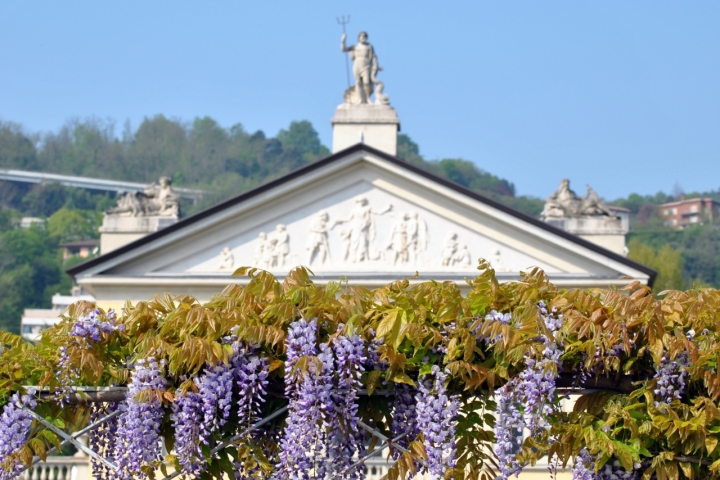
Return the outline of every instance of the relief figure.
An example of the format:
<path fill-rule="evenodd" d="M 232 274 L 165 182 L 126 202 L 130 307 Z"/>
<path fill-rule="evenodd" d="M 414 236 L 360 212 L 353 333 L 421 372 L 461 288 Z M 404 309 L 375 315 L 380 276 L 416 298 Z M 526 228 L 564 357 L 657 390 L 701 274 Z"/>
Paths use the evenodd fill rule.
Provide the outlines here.
<path fill-rule="evenodd" d="M 348 254 L 352 263 L 359 263 L 364 261 L 377 260 L 380 256 L 378 251 L 374 247 L 373 242 L 376 235 L 376 230 L 374 216 L 382 215 L 388 212 L 393 208 L 391 204 L 381 210 L 375 210 L 369 206 L 367 198 L 361 196 L 356 199 L 356 205 L 353 209 L 349 218 L 334 221 L 333 227 L 346 223 L 349 224 L 349 247 Z"/>
<path fill-rule="evenodd" d="M 310 223 L 306 247 L 308 251 L 308 265 L 312 265 L 313 261 L 318 257 L 320 264 L 325 264 L 326 260 L 331 261 L 328 239 L 328 234 L 329 230 L 328 224 L 329 216 L 327 212 L 321 210 L 317 215 Z"/>
<path fill-rule="evenodd" d="M 441 253 L 442 266 L 449 266 L 453 265 L 455 255 L 457 251 L 458 245 L 457 239 L 458 237 L 456 233 L 450 232 L 447 237 Z"/>
<path fill-rule="evenodd" d="M 232 270 L 234 266 L 234 255 L 229 247 L 224 247 L 220 254 L 221 256 L 221 262 L 219 268 L 221 270 Z"/>
<path fill-rule="evenodd" d="M 409 259 L 409 232 L 408 230 L 410 218 L 410 214 L 404 213 L 397 219 L 393 227 L 387 248 L 391 253 L 391 257 L 387 260 L 392 260 L 393 264 L 397 265 L 399 260 L 402 263 L 407 263 Z"/>

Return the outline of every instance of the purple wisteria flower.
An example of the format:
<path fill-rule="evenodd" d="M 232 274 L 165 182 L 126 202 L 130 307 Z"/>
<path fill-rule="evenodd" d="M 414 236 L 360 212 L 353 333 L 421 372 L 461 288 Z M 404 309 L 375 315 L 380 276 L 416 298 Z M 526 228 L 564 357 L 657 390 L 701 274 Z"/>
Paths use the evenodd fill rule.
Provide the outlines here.
<path fill-rule="evenodd" d="M 337 390 L 332 394 L 334 405 L 334 416 L 331 428 L 330 454 L 333 472 L 342 473 L 342 478 L 361 480 L 364 476 L 362 465 L 350 469 L 355 455 L 362 457 L 364 450 L 364 435 L 358 430 L 358 406 L 359 390 L 362 385 L 360 381 L 366 359 L 363 352 L 363 339 L 356 334 L 351 337 L 343 336 L 338 337 L 333 344 L 333 349 L 338 380 Z"/>
<path fill-rule="evenodd" d="M 572 471 L 572 480 L 596 480 L 596 476 L 594 470 L 595 461 L 591 454 L 584 447 L 577 456 L 576 456 Z"/>
<path fill-rule="evenodd" d="M 87 315 L 83 316 L 76 321 L 70 330 L 69 335 L 88 339 L 96 343 L 101 341 L 101 332 L 112 333 L 115 331 L 124 331 L 124 324 L 117 324 L 114 310 L 109 310 L 105 317 L 105 321 L 101 321 L 101 313 L 99 309 L 95 309 Z"/>
<path fill-rule="evenodd" d="M 662 357 L 661 362 L 654 376 L 657 380 L 656 387 L 653 392 L 655 396 L 654 406 L 658 408 L 664 405 L 668 405 L 675 399 L 680 400 L 684 391 L 688 374 L 687 369 L 690 363 L 686 353 L 681 353 L 673 360 L 669 359 L 667 354 Z"/>
<path fill-rule="evenodd" d="M 250 427 L 257 422 L 266 398 L 266 390 L 269 365 L 268 359 L 257 356 L 254 346 L 247 346 L 241 342 L 234 341 L 233 346 L 234 353 L 231 359 L 237 392 L 239 396 L 237 403 L 238 413 L 238 433 L 245 433 L 245 442 L 266 447 L 270 431 L 265 429 L 249 431 Z M 243 461 L 235 461 L 235 480 L 243 480 L 257 477 L 262 474 L 258 464 L 248 465 Z M 264 448 L 266 457 L 270 459 L 274 453 L 272 449 Z"/>
<path fill-rule="evenodd" d="M 456 466 L 456 453 L 455 436 L 456 422 L 459 406 L 457 398 L 448 396 L 445 385 L 448 373 L 441 371 L 440 366 L 434 365 L 431 371 L 432 378 L 425 376 L 419 380 L 418 393 L 416 397 L 417 424 L 420 431 L 424 433 L 425 439 L 424 443 L 428 458 L 427 463 L 429 472 L 433 478 L 443 479 L 447 470 Z"/>
<path fill-rule="evenodd" d="M 485 316 L 485 322 L 497 322 L 503 325 L 509 325 L 512 320 L 511 314 L 507 313 L 501 313 L 491 309 L 491 312 Z M 481 341 L 485 342 L 488 346 L 492 346 L 499 342 L 504 338 L 502 334 L 497 335 L 496 338 L 488 338 L 482 335 L 478 336 L 482 325 L 480 323 L 472 333 Z"/>
<path fill-rule="evenodd" d="M 500 468 L 500 479 L 507 480 L 514 474 L 519 475 L 522 467 L 515 457 L 516 452 L 523 441 L 523 433 L 525 426 L 523 415 L 518 405 L 515 393 L 516 382 L 510 381 L 496 391 L 498 417 L 495 424 L 496 450 Z"/>
<path fill-rule="evenodd" d="M 185 474 L 197 477 L 203 472 L 206 461 L 202 453 L 201 446 L 203 442 L 203 432 L 202 425 L 204 420 L 203 411 L 203 398 L 195 392 L 188 392 L 184 395 L 178 396 L 173 404 L 173 420 L 175 431 L 175 452 Z"/>
<path fill-rule="evenodd" d="M 91 449 L 108 459 L 112 459 L 115 446 L 115 435 L 118 423 L 118 417 L 117 416 L 108 420 L 89 433 L 89 444 Z M 107 404 L 93 403 L 91 409 L 90 423 L 95 423 L 103 417 L 117 410 L 118 404 L 114 402 Z M 91 461 L 93 476 L 100 480 L 114 480 L 116 477 L 115 472 L 104 464 L 93 457 Z"/>
<path fill-rule="evenodd" d="M 28 439 L 33 418 L 24 408 L 34 410 L 37 404 L 34 398 L 35 389 L 28 389 L 26 395 L 13 394 L 0 417 L 0 480 L 13 480 L 22 472 L 24 466 L 17 457 L 11 459 L 12 455 L 18 453 Z"/>
<path fill-rule="evenodd" d="M 410 443 L 418 436 L 419 432 L 417 422 L 416 399 L 416 390 L 407 384 L 397 383 L 394 388 L 394 396 L 392 408 L 392 415 L 391 436 L 393 439 L 402 436 L 396 443 L 401 447 L 407 449 Z M 394 459 L 397 460 L 402 452 L 394 449 L 391 452 Z"/>
<path fill-rule="evenodd" d="M 208 444 L 209 440 L 216 431 L 225 424 L 229 415 L 232 404 L 233 382 L 233 372 L 230 364 L 221 363 L 217 365 L 206 366 L 203 374 L 193 380 L 198 389 L 198 393 L 202 400 L 203 420 L 202 426 L 203 432 L 202 439 L 204 444 Z"/>
<path fill-rule="evenodd" d="M 71 365 L 70 356 L 70 348 L 88 348 L 87 342 L 97 343 L 102 340 L 101 332 L 110 333 L 117 331 L 124 331 L 124 324 L 118 324 L 114 310 L 109 310 L 103 321 L 100 309 L 94 309 L 90 313 L 79 318 L 73 325 L 69 333 L 70 343 L 59 348 L 60 355 L 57 364 L 56 377 L 58 385 L 56 389 L 56 396 L 61 406 L 67 405 L 68 397 L 72 392 L 72 387 L 80 377 L 79 368 L 75 365 Z"/>
<path fill-rule="evenodd" d="M 684 352 L 677 355 L 675 359 L 671 361 L 666 352 L 661 359 L 661 362 L 654 377 L 657 380 L 656 387 L 653 392 L 655 396 L 654 406 L 657 408 L 668 405 L 675 399 L 680 400 L 684 392 L 688 375 L 687 369 L 690 365 L 688 354 Z M 695 331 L 691 329 L 686 334 L 687 339 L 692 341 L 695 335 Z"/>
<path fill-rule="evenodd" d="M 608 462 L 599 470 L 596 476 L 591 478 L 598 480 L 639 480 L 639 470 L 634 470 L 628 471 L 623 468 L 619 461 L 611 462 L 613 463 Z M 634 467 L 639 468 L 638 463 Z"/>
<path fill-rule="evenodd" d="M 495 431 L 501 474 L 500 478 L 506 480 L 513 474 L 519 475 L 522 467 L 515 458 L 515 454 L 522 442 L 522 435 L 525 428 L 529 429 L 531 435 L 536 435 L 542 429 L 548 426 L 547 417 L 556 412 L 555 395 L 555 384 L 562 350 L 555 340 L 555 333 L 562 328 L 563 318 L 554 307 L 550 312 L 545 303 L 541 301 L 537 305 L 544 324 L 551 333 L 550 338 L 543 334 L 540 339 L 543 343 L 542 357 L 538 360 L 530 357 L 526 358 L 526 367 L 517 377 L 512 379 L 497 391 L 499 419 L 496 423 Z"/>
<path fill-rule="evenodd" d="M 117 435 L 115 449 L 115 456 L 117 464 L 123 472 L 133 475 L 140 475 L 143 464 L 150 464 L 160 458 L 160 427 L 164 412 L 162 402 L 153 394 L 149 400 L 137 398 L 139 393 L 148 389 L 164 391 L 166 387 L 166 382 L 164 376 L 164 362 L 158 362 L 154 357 L 150 357 L 146 360 L 138 360 L 133 371 L 125 402 L 119 407 L 123 410 L 118 421 Z"/>
<path fill-rule="evenodd" d="M 366 361 L 366 368 L 369 370 L 386 370 L 389 366 L 387 361 L 381 361 L 379 350 L 384 342 L 384 338 L 378 339 L 376 335 L 376 331 L 370 328 L 369 333 L 371 337 L 368 347 L 368 353 Z"/>
<path fill-rule="evenodd" d="M 305 374 L 294 369 L 297 362 L 302 356 L 314 356 L 318 354 L 317 341 L 317 324 L 315 320 L 308 322 L 301 318 L 290 325 L 286 339 L 287 360 L 285 367 L 285 383 L 286 395 L 289 400 L 289 412 L 279 454 L 279 459 L 273 479 L 279 480 L 300 479 L 308 480 L 315 461 L 314 455 L 321 419 L 319 406 L 321 393 L 317 384 L 317 377 L 322 375 L 313 362 Z"/>
<path fill-rule="evenodd" d="M 268 359 L 256 355 L 254 347 L 247 347 L 236 341 L 233 345 L 234 353 L 231 359 L 236 386 L 239 394 L 238 405 L 239 426 L 246 429 L 253 425 L 257 420 L 265 400 L 269 364 Z"/>

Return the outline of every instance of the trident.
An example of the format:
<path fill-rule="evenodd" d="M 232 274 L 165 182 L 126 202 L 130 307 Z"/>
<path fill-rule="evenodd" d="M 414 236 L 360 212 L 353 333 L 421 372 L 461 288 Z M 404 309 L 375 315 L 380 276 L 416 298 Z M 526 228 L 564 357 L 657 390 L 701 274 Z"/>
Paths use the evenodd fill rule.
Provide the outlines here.
<path fill-rule="evenodd" d="M 344 15 L 340 17 L 336 17 L 338 24 L 342 25 L 343 30 L 343 34 L 346 35 L 345 25 L 350 22 L 350 15 L 347 16 L 347 19 Z M 348 57 L 349 56 L 345 55 L 346 70 L 347 82 L 349 88 L 351 86 L 350 79 L 350 73 L 349 68 Z"/>

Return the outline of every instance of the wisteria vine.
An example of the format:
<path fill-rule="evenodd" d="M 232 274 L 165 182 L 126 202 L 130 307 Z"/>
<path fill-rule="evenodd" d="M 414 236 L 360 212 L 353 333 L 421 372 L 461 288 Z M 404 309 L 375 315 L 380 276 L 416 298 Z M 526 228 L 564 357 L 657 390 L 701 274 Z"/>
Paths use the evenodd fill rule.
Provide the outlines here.
<path fill-rule="evenodd" d="M 121 406 L 122 412 L 119 417 L 116 443 L 115 448 L 115 457 L 118 467 L 123 471 L 133 475 L 140 475 L 143 465 L 151 465 L 160 459 L 160 428 L 164 412 L 162 402 L 155 393 L 164 391 L 166 387 L 166 381 L 164 375 L 165 366 L 163 361 L 159 361 L 150 356 L 147 360 L 137 360 L 128 389 L 126 401 Z"/>
<path fill-rule="evenodd" d="M 34 410 L 38 404 L 34 398 L 35 390 L 29 389 L 26 395 L 15 394 L 11 396 L 10 402 L 6 405 L 0 418 L 0 480 L 13 480 L 24 468 L 17 455 L 28 439 L 33 419 L 26 409 Z"/>
<path fill-rule="evenodd" d="M 542 301 L 537 304 L 540 317 L 552 336 L 541 335 L 543 349 L 539 360 L 531 356 L 525 358 L 526 367 L 519 375 L 497 390 L 498 412 L 501 417 L 496 423 L 495 432 L 497 444 L 497 452 L 501 473 L 500 478 L 506 480 L 514 474 L 518 474 L 522 467 L 516 458 L 516 451 L 523 442 L 523 432 L 527 428 L 532 436 L 547 426 L 547 418 L 556 411 L 557 407 L 554 401 L 555 383 L 558 373 L 561 350 L 553 335 L 562 327 L 563 318 L 554 307 L 550 312 Z M 486 317 L 486 321 L 498 321 L 508 324 L 511 318 L 493 311 Z M 487 339 L 488 344 L 494 345 L 498 339 Z"/>

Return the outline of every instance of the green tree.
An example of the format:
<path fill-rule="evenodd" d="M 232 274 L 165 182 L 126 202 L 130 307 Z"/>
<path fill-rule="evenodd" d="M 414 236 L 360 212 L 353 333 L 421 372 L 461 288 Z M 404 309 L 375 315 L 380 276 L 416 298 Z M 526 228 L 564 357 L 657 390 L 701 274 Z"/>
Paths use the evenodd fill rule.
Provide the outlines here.
<path fill-rule="evenodd" d="M 184 157 L 187 135 L 185 127 L 176 121 L 170 120 L 162 115 L 157 115 L 152 118 L 145 118 L 131 140 L 127 150 L 128 173 L 125 179 L 136 181 L 152 181 L 163 175 L 171 175 L 179 169 L 184 171 L 187 166 Z M 186 178 L 200 179 L 204 176 L 196 176 L 194 171 L 188 170 L 185 174 Z"/>
<path fill-rule="evenodd" d="M 663 245 L 659 250 L 654 249 L 653 247 L 642 243 L 636 239 L 632 239 L 629 243 L 628 247 L 629 251 L 628 257 L 631 259 L 655 269 L 658 273 L 653 289 L 655 293 L 667 290 L 684 288 L 683 269 L 683 260 L 680 252 L 674 249 L 668 244 Z"/>
<path fill-rule="evenodd" d="M 24 133 L 19 125 L 11 122 L 0 122 L 0 167 L 12 169 L 30 170 L 34 170 L 38 168 L 37 151 L 33 139 Z"/>
<path fill-rule="evenodd" d="M 20 320 L 24 308 L 49 308 L 52 294 L 67 288 L 70 279 L 63 279 L 62 265 L 57 243 L 44 228 L 32 227 L 27 229 L 15 228 L 0 234 L 0 329 L 18 332 Z"/>
<path fill-rule="evenodd" d="M 122 178 L 128 176 L 128 167 L 121 142 L 115 137 L 115 123 L 111 120 L 102 120 L 95 118 L 90 118 L 84 121 L 73 119 L 69 121 L 56 133 L 50 133 L 43 136 L 42 147 L 39 157 L 40 169 L 49 172 L 105 178 Z"/>
<path fill-rule="evenodd" d="M 397 142 L 397 156 L 408 161 L 408 162 L 428 167 L 424 158 L 420 155 L 419 149 L 419 145 L 415 142 L 406 134 L 398 134 Z"/>
<path fill-rule="evenodd" d="M 308 162 L 329 155 L 329 150 L 322 145 L 318 134 L 309 121 L 304 120 L 302 121 L 293 121 L 287 130 L 281 129 L 276 138 L 282 143 L 283 149 L 288 149 L 293 148 L 297 149 L 300 153 Z"/>
<path fill-rule="evenodd" d="M 89 239 L 94 238 L 98 238 L 98 229 L 102 220 L 102 215 L 100 212 L 85 210 L 76 210 L 65 208 L 61 208 L 51 215 L 47 222 L 47 229 L 50 236 L 56 239 L 60 242 L 65 242 Z"/>
<path fill-rule="evenodd" d="M 50 183 L 48 184 L 38 184 L 32 187 L 29 192 L 22 198 L 22 202 L 25 213 L 34 216 L 41 216 L 46 217 L 63 207 L 68 197 L 67 191 L 65 187 L 58 183 Z"/>

